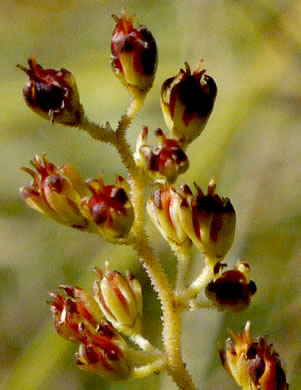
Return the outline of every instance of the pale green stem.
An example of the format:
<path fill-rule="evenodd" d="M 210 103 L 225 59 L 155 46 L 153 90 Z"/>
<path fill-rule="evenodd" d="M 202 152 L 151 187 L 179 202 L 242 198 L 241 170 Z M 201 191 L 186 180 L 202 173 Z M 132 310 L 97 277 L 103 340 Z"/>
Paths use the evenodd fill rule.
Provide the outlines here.
<path fill-rule="evenodd" d="M 206 264 L 201 273 L 198 277 L 186 290 L 186 291 L 181 294 L 177 296 L 177 304 L 180 306 L 186 306 L 189 301 L 190 300 L 196 298 L 196 297 L 201 290 L 206 286 L 213 277 L 214 276 L 213 269 L 208 263 L 206 260 Z"/>
<path fill-rule="evenodd" d="M 130 338 L 134 343 L 140 347 L 143 351 L 157 354 L 161 354 L 162 352 L 154 347 L 150 342 L 141 335 L 137 334 L 138 335 L 131 335 Z"/>
<path fill-rule="evenodd" d="M 108 239 L 106 240 L 114 244 L 119 245 L 123 245 L 128 246 L 132 245 L 132 238 L 130 234 L 128 237 L 122 238 L 117 238 L 110 240 Z M 99 234 L 101 235 L 100 232 Z"/>
<path fill-rule="evenodd" d="M 132 100 L 127 110 L 126 114 L 122 116 L 121 121 L 120 121 L 116 131 L 117 133 L 125 135 L 126 131 L 134 118 L 141 108 L 143 106 L 146 95 L 141 93 L 141 94 Z"/>
<path fill-rule="evenodd" d="M 130 176 L 132 175 L 132 172 L 136 172 L 138 168 L 137 167 L 133 155 L 131 148 L 126 139 L 126 131 L 133 119 L 139 111 L 143 105 L 146 95 L 141 95 L 139 99 L 133 99 L 125 115 L 123 115 L 116 131 L 116 148 L 118 151 L 124 164 L 128 171 Z"/>
<path fill-rule="evenodd" d="M 146 179 L 141 169 L 136 166 L 134 159 L 129 146 L 125 138 L 126 124 L 129 125 L 133 117 L 142 105 L 144 100 L 144 96 L 140 103 L 133 101 L 130 106 L 126 114 L 122 119 L 117 130 L 119 135 L 118 138 L 117 148 L 125 165 L 129 172 L 131 189 L 131 199 L 135 212 L 135 222 L 132 230 L 136 238 L 133 245 L 139 255 L 143 266 L 148 274 L 153 285 L 159 296 L 163 314 L 163 330 L 162 335 L 168 363 L 167 369 L 174 381 L 181 390 L 194 390 L 195 388 L 190 376 L 182 359 L 181 344 L 180 334 L 181 336 L 180 314 L 175 305 L 175 296 L 163 268 L 149 243 L 145 230 L 145 206 L 144 208 Z"/>
<path fill-rule="evenodd" d="M 139 175 L 133 175 L 131 184 L 133 196 L 132 200 L 135 210 L 137 218 L 139 222 L 134 225 L 133 229 L 136 239 L 133 245 L 137 252 L 141 260 L 143 266 L 148 274 L 156 292 L 157 292 L 160 300 L 163 314 L 163 329 L 162 336 L 167 358 L 167 370 L 179 388 L 183 390 L 194 390 L 195 388 L 190 376 L 182 359 L 181 344 L 181 333 L 180 314 L 175 305 L 175 296 L 162 266 L 149 243 L 144 226 L 144 217 L 145 213 L 144 204 L 145 192 L 143 176 Z"/>
<path fill-rule="evenodd" d="M 171 248 L 175 254 L 177 258 L 177 269 L 176 290 L 176 294 L 180 294 L 185 288 L 186 281 L 187 275 L 189 268 L 190 262 L 191 242 L 188 238 L 182 245 L 179 245 L 175 243 L 170 243 Z"/>
<path fill-rule="evenodd" d="M 167 369 L 174 381 L 181 390 L 192 390 L 196 389 L 182 359 L 181 345 L 181 341 L 180 337 L 181 333 L 180 314 L 176 307 L 174 293 L 172 289 L 161 265 L 149 243 L 145 232 L 140 232 L 135 241 L 134 246 L 138 253 L 143 265 L 147 272 L 151 280 L 155 290 L 158 293 L 161 304 L 163 315 L 163 333 L 162 331 L 163 341 L 168 361 Z"/>
<path fill-rule="evenodd" d="M 132 230 L 135 236 L 133 247 L 137 252 L 140 258 L 142 264 L 148 274 L 156 292 L 157 292 L 160 300 L 163 314 L 163 330 L 162 335 L 167 358 L 167 370 L 180 390 L 194 390 L 196 389 L 182 359 L 181 342 L 180 337 L 181 333 L 180 312 L 176 307 L 175 296 L 163 268 L 149 243 L 144 227 L 144 223 L 145 207 L 144 209 L 146 179 L 143 171 L 136 166 L 131 149 L 125 137 L 126 131 L 132 120 L 142 106 L 146 95 L 142 95 L 132 101 L 126 113 L 122 118 L 116 131 L 114 140 L 104 132 L 103 128 L 97 127 L 93 131 L 93 124 L 88 122 L 85 127 L 82 124 L 81 128 L 86 130 L 93 137 L 101 141 L 112 143 L 116 148 L 120 155 L 123 162 L 129 173 L 131 190 L 131 199 L 135 212 L 135 222 Z"/>
<path fill-rule="evenodd" d="M 158 359 L 153 362 L 141 367 L 135 368 L 134 367 L 133 372 L 130 379 L 137 379 L 142 378 L 151 374 L 154 373 L 158 374 L 166 365 L 166 359 L 160 358 L 162 359 Z"/>
<path fill-rule="evenodd" d="M 131 189 L 131 199 L 135 212 L 135 220 L 133 230 L 136 235 L 135 227 L 140 226 L 137 230 L 144 229 L 144 194 L 141 199 L 139 192 L 142 187 L 144 193 L 144 189 L 147 184 L 148 180 L 147 176 L 144 173 L 141 168 L 138 168 L 135 162 L 131 148 L 126 139 L 126 131 L 131 122 L 143 105 L 146 95 L 141 94 L 138 99 L 133 99 L 125 115 L 123 115 L 116 131 L 116 148 L 118 151 L 124 164 L 128 171 Z"/>
<path fill-rule="evenodd" d="M 192 300 L 189 302 L 189 306 L 187 303 L 186 309 L 190 311 L 193 311 L 199 309 L 216 309 L 216 307 L 212 302 L 207 299 L 201 298 L 200 300 L 199 298 L 196 300 Z"/>
<path fill-rule="evenodd" d="M 108 122 L 105 127 L 99 125 L 93 122 L 92 122 L 84 115 L 81 120 L 80 124 L 77 127 L 85 131 L 93 138 L 97 140 L 102 142 L 107 143 L 114 145 L 116 144 L 116 135 L 114 131 L 113 131 L 110 126 Z"/>
<path fill-rule="evenodd" d="M 149 353 L 132 349 L 129 349 L 127 353 L 128 353 L 131 360 L 136 362 L 134 363 L 137 365 L 148 364 L 153 362 L 159 359 L 164 359 L 166 362 L 166 357 L 164 353 L 163 352 L 157 353 Z"/>

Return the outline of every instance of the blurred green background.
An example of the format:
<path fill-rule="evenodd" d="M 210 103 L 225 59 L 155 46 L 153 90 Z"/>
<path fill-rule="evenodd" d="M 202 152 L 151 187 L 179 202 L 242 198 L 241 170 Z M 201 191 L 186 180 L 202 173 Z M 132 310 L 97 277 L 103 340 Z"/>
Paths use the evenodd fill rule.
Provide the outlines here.
<path fill-rule="evenodd" d="M 235 242 L 226 260 L 231 266 L 239 258 L 251 264 L 251 278 L 257 282 L 258 291 L 248 311 L 236 315 L 202 311 L 183 314 L 183 335 L 184 355 L 194 379 L 201 390 L 232 389 L 238 388 L 222 370 L 217 351 L 217 343 L 228 337 L 227 329 L 240 330 L 249 318 L 252 322 L 252 334 L 270 337 L 286 366 L 287 378 L 292 390 L 301 389 L 301 278 L 300 274 L 301 158 L 300 118 L 301 114 L 301 3 L 297 0 L 190 0 L 156 1 L 46 0 L 40 1 L 0 0 L 1 59 L 1 81 L 0 154 L 1 158 L 0 261 L 0 388 L 7 390 L 165 389 L 172 390 L 175 386 L 166 374 L 126 384 L 111 384 L 77 369 L 74 363 L 75 346 L 56 335 L 46 301 L 48 290 L 55 290 L 59 284 L 77 284 L 90 290 L 94 277 L 91 269 L 107 260 L 122 272 L 129 267 L 144 284 L 144 333 L 158 346 L 160 342 L 160 309 L 148 281 L 133 252 L 129 249 L 115 247 L 98 237 L 78 232 L 59 225 L 28 208 L 19 196 L 18 187 L 29 183 L 29 176 L 19 170 L 37 153 L 47 153 L 49 160 L 57 164 L 70 162 L 76 165 L 85 178 L 96 177 L 103 171 L 107 183 L 112 182 L 116 173 L 126 174 L 113 148 L 95 142 L 84 132 L 51 124 L 32 113 L 23 103 L 22 90 L 27 78 L 15 66 L 34 54 L 43 66 L 53 68 L 65 67 L 75 75 L 85 110 L 92 120 L 104 123 L 108 120 L 115 127 L 129 100 L 128 94 L 110 70 L 110 43 L 113 26 L 112 13 L 119 15 L 123 5 L 128 9 L 129 14 L 136 13 L 136 21 L 147 25 L 157 40 L 159 52 L 159 64 L 156 80 L 143 109 L 131 129 L 129 139 L 133 145 L 142 125 L 149 125 L 151 130 L 165 126 L 160 112 L 159 95 L 161 82 L 176 74 L 186 60 L 193 66 L 203 57 L 208 74 L 215 78 L 219 91 L 214 111 L 205 131 L 189 149 L 191 168 L 178 182 L 192 184 L 194 180 L 204 188 L 212 176 L 216 177 L 218 194 L 230 197 L 237 213 L 237 228 Z M 150 224 L 150 235 L 170 277 L 174 279 L 175 261 L 167 245 Z M 202 264 L 199 255 L 195 250 L 191 276 L 198 274 Z"/>

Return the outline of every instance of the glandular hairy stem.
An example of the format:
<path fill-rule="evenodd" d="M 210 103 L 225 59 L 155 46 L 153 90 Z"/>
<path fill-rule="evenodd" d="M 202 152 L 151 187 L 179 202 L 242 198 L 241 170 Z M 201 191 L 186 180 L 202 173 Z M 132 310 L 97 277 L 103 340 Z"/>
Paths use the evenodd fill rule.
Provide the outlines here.
<path fill-rule="evenodd" d="M 139 256 L 140 260 L 148 275 L 155 290 L 158 294 L 161 304 L 163 315 L 163 331 L 162 335 L 167 359 L 167 370 L 180 389 L 191 390 L 196 389 L 182 359 L 181 344 L 181 339 L 180 314 L 175 305 L 175 296 L 167 277 L 162 266 L 154 252 L 150 244 L 144 228 L 144 221 L 145 213 L 144 209 L 145 187 L 140 175 L 133 173 L 131 179 L 131 184 L 133 196 L 132 199 L 136 217 L 136 221 L 133 228 L 133 231 L 136 238 L 133 245 Z"/>
<path fill-rule="evenodd" d="M 162 358 L 160 358 L 151 363 L 148 364 L 137 368 L 134 368 L 132 376 L 133 380 L 134 379 L 142 378 L 151 374 L 154 373 L 158 374 L 163 369 L 166 364 L 166 359 Z"/>
<path fill-rule="evenodd" d="M 162 334 L 166 357 L 166 369 L 180 390 L 196 390 L 182 357 L 181 340 L 181 335 L 180 312 L 177 308 L 174 292 L 161 264 L 149 242 L 145 229 L 145 188 L 148 181 L 143 172 L 136 164 L 129 144 L 126 139 L 126 132 L 133 119 L 141 108 L 145 99 L 145 95 L 143 94 L 135 97 L 131 103 L 126 113 L 122 118 L 116 131 L 112 131 L 109 126 L 105 127 L 99 126 L 90 121 L 84 116 L 80 128 L 86 131 L 94 138 L 100 141 L 112 144 L 118 152 L 129 174 L 129 181 L 131 189 L 131 201 L 133 205 L 135 214 L 135 220 L 132 231 L 134 237 L 131 241 L 133 247 L 137 252 L 142 265 L 145 269 L 158 296 L 160 301 L 163 314 L 163 330 Z M 165 359 L 161 361 L 159 360 L 143 368 L 137 369 L 136 377 L 147 375 L 146 372 L 150 373 L 159 370 L 165 365 Z"/>
<path fill-rule="evenodd" d="M 162 333 L 163 341 L 167 358 L 167 370 L 180 390 L 192 390 L 196 389 L 188 372 L 182 358 L 181 343 L 180 335 L 181 337 L 180 312 L 176 309 L 175 296 L 162 266 L 156 256 L 153 250 L 149 244 L 148 239 L 145 233 L 140 232 L 133 245 L 137 252 L 141 262 L 151 280 L 153 286 L 159 297 L 163 314 L 163 331 Z"/>
<path fill-rule="evenodd" d="M 214 276 L 212 267 L 206 263 L 206 264 L 201 273 L 195 280 L 187 289 L 177 296 L 177 304 L 184 307 L 188 304 L 189 300 L 196 298 L 196 297 L 201 290 L 206 286 L 213 277 Z"/>
<path fill-rule="evenodd" d="M 93 138 L 101 142 L 107 143 L 110 144 L 115 145 L 116 143 L 115 139 L 116 139 L 115 133 L 111 128 L 108 122 L 105 126 L 101 126 L 91 121 L 84 115 L 81 120 L 79 125 L 78 126 L 80 129 L 85 131 Z"/>
<path fill-rule="evenodd" d="M 167 370 L 180 390 L 194 390 L 195 388 L 190 376 L 182 359 L 181 342 L 180 312 L 176 309 L 175 300 L 175 295 L 162 266 L 149 242 L 145 229 L 145 189 L 147 181 L 140 168 L 136 166 L 131 150 L 125 138 L 127 128 L 138 111 L 142 106 L 144 100 L 144 96 L 138 99 L 134 99 L 127 112 L 122 118 L 117 131 L 117 143 L 116 147 L 129 173 L 131 190 L 131 201 L 133 205 L 135 213 L 135 222 L 132 230 L 135 237 L 133 243 L 133 247 L 138 253 L 140 260 L 148 275 L 155 290 L 158 294 L 161 304 L 163 315 L 163 330 L 162 334 L 167 360 Z"/>
<path fill-rule="evenodd" d="M 176 293 L 179 294 L 184 291 L 186 283 L 186 278 L 188 273 L 191 260 L 190 261 L 191 253 L 191 242 L 187 239 L 182 245 L 174 244 L 170 244 L 171 248 L 176 256 L 177 258 L 177 272 L 176 289 Z"/>
<path fill-rule="evenodd" d="M 126 139 L 126 131 L 130 125 L 132 121 L 142 107 L 146 96 L 147 95 L 143 94 L 138 96 L 136 99 L 133 99 L 128 108 L 126 113 L 122 117 L 115 133 L 115 146 L 118 151 L 123 162 L 128 171 L 131 177 L 134 172 L 136 173 L 138 169 L 136 165 L 133 157 L 133 153 L 129 144 Z"/>
<path fill-rule="evenodd" d="M 136 334 L 138 335 L 134 335 L 130 336 L 130 339 L 137 345 L 145 352 L 156 354 L 162 354 L 162 351 L 159 350 L 154 347 L 149 341 L 150 340 L 145 339 L 141 334 Z"/>

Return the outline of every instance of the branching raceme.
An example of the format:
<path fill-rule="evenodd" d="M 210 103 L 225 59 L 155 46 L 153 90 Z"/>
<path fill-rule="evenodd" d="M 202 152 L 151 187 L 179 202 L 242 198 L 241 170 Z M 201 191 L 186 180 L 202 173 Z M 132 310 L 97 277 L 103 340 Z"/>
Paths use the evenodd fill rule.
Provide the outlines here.
<path fill-rule="evenodd" d="M 232 270 L 225 271 L 224 259 L 234 240 L 236 217 L 231 201 L 216 194 L 216 183 L 211 179 L 206 193 L 195 183 L 195 193 L 186 185 L 179 188 L 174 186 L 176 179 L 190 167 L 186 149 L 202 132 L 212 111 L 217 92 L 216 84 L 202 67 L 202 60 L 192 72 L 188 64 L 177 75 L 166 80 L 161 88 L 161 104 L 165 122 L 171 134 L 166 134 L 160 129 L 156 129 L 157 146 L 148 144 L 148 127 L 143 128 L 138 138 L 135 153 L 127 142 L 126 135 L 132 121 L 141 108 L 154 80 L 157 62 L 157 46 L 152 34 L 145 26 L 133 27 L 134 16 L 128 18 L 124 9 L 121 17 L 113 16 L 116 23 L 112 39 L 112 70 L 128 90 L 132 99 L 127 112 L 122 116 L 117 129 L 113 130 L 108 122 L 103 127 L 88 120 L 80 101 L 74 76 L 65 69 L 44 69 L 33 57 L 28 60 L 29 68 L 18 65 L 30 78 L 24 89 L 24 97 L 28 107 L 51 122 L 79 128 L 98 141 L 114 146 L 128 172 L 128 178 L 117 177 L 115 184 L 106 185 L 102 176 L 95 180 L 84 182 L 76 168 L 69 164 L 57 166 L 43 156 L 36 155 L 31 164 L 36 169 L 22 168 L 33 177 L 30 185 L 21 189 L 21 194 L 29 206 L 63 224 L 87 232 L 99 234 L 114 244 L 131 246 L 136 252 L 141 263 L 148 275 L 161 303 L 163 327 L 163 350 L 157 350 L 142 334 L 143 305 L 141 284 L 130 272 L 125 276 L 111 270 L 107 261 L 104 271 L 95 267 L 96 278 L 92 295 L 78 287 L 61 285 L 57 293 L 50 292 L 50 305 L 56 330 L 62 337 L 78 345 L 76 360 L 78 367 L 113 381 L 123 381 L 143 377 L 166 370 L 180 390 L 196 389 L 182 358 L 180 317 L 182 311 L 210 308 L 238 312 L 247 308 L 256 289 L 255 283 L 249 280 L 249 265 L 239 261 Z M 284 372 L 277 354 L 264 338 L 251 339 L 249 321 L 241 334 L 233 334 L 236 344 L 229 339 L 225 351 L 220 351 L 224 367 L 243 389 L 282 390 L 288 389 Z M 145 230 L 145 209 L 159 231 L 169 244 L 178 261 L 176 287 L 171 284 Z M 204 262 L 204 267 L 194 281 L 189 284 L 186 277 L 189 270 L 192 244 L 197 247 Z M 157 189 L 146 202 L 147 184 L 158 185 Z"/>

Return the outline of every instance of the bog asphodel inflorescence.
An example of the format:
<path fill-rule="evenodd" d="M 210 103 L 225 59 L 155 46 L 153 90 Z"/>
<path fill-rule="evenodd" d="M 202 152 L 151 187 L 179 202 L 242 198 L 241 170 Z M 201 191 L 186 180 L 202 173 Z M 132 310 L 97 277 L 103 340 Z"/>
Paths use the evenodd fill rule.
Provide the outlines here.
<path fill-rule="evenodd" d="M 179 186 L 176 180 L 189 169 L 188 146 L 200 136 L 211 115 L 217 93 L 216 82 L 207 73 L 201 60 L 192 71 L 187 62 L 177 75 L 164 81 L 161 90 L 161 106 L 167 129 L 155 129 L 156 146 L 147 141 L 149 129 L 146 125 L 138 135 L 135 153 L 126 140 L 127 129 L 143 104 L 144 100 L 154 81 L 157 64 L 157 45 L 152 33 L 144 26 L 134 27 L 134 15 L 129 18 L 123 9 L 121 17 L 113 16 L 115 23 L 111 44 L 113 72 L 127 89 L 132 99 L 126 113 L 114 131 L 108 122 L 103 127 L 92 122 L 85 115 L 74 76 L 66 69 L 44 69 L 33 56 L 28 60 L 29 68 L 18 65 L 30 78 L 24 88 L 25 103 L 36 113 L 51 122 L 82 129 L 99 141 L 113 145 L 120 156 L 127 171 L 127 177 L 117 176 L 115 183 L 105 183 L 103 173 L 96 179 L 84 180 L 72 164 L 56 165 L 43 156 L 36 155 L 31 164 L 35 169 L 23 168 L 32 178 L 30 185 L 21 188 L 21 194 L 30 207 L 64 225 L 102 236 L 114 244 L 131 246 L 136 252 L 151 281 L 161 303 L 163 327 L 162 336 L 163 350 L 155 348 L 143 335 L 143 287 L 130 271 L 124 276 L 118 271 L 110 269 L 109 262 L 105 262 L 105 270 L 96 267 L 92 294 L 76 286 L 61 285 L 57 293 L 50 292 L 50 305 L 55 327 L 60 336 L 77 345 L 76 362 L 79 368 L 95 373 L 110 381 L 120 381 L 143 377 L 166 369 L 179 389 L 196 389 L 182 359 L 180 314 L 184 310 L 194 310 L 211 307 L 221 311 L 239 312 L 247 309 L 256 290 L 256 283 L 249 279 L 250 266 L 240 260 L 232 270 L 223 270 L 227 265 L 224 261 L 233 243 L 236 225 L 236 213 L 230 199 L 217 194 L 215 179 L 210 179 L 206 193 L 194 182 L 194 191 L 186 184 Z M 283 390 L 288 388 L 279 357 L 263 338 L 251 339 L 248 323 L 241 336 L 233 333 L 237 345 L 228 340 L 226 350 L 221 353 L 224 367 L 244 390 Z M 177 257 L 177 280 L 174 288 L 148 239 L 145 225 L 146 213 Z M 187 281 L 193 245 L 198 250 L 200 259 L 200 274 L 192 281 Z M 152 192 L 148 199 L 146 188 L 149 183 Z"/>

